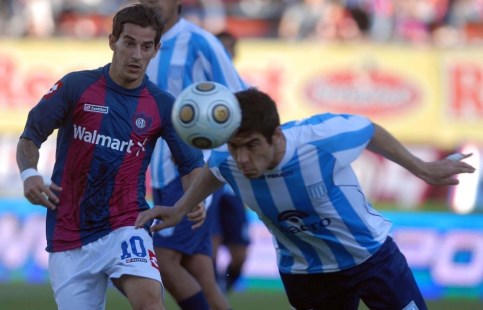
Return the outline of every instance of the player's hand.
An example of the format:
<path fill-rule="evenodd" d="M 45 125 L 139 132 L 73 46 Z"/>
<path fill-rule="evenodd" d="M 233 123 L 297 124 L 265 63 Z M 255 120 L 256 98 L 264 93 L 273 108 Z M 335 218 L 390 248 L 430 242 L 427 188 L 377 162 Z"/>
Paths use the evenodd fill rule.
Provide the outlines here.
<path fill-rule="evenodd" d="M 152 220 L 156 219 L 161 220 L 153 226 L 151 226 L 150 231 L 155 232 L 165 228 L 172 227 L 179 223 L 183 217 L 184 214 L 174 207 L 156 206 L 152 208 L 147 210 L 140 213 L 137 218 L 135 222 L 135 228 L 143 228 L 145 224 Z"/>
<path fill-rule="evenodd" d="M 29 177 L 24 181 L 24 195 L 32 204 L 37 205 L 41 205 L 52 210 L 56 210 L 56 204 L 58 203 L 59 199 L 55 192 L 59 192 L 63 189 L 56 184 L 52 182 L 49 184 L 45 182 L 42 176 L 38 175 L 33 176 Z"/>
<path fill-rule="evenodd" d="M 195 223 L 192 225 L 192 229 L 200 228 L 199 227 L 204 223 L 206 216 L 206 209 L 204 203 L 200 203 L 202 204 L 197 205 L 193 210 L 188 213 L 187 214 L 187 219 Z"/>
<path fill-rule="evenodd" d="M 462 173 L 475 173 L 475 168 L 467 163 L 462 161 L 463 160 L 471 156 L 473 154 L 464 154 L 456 153 L 458 154 L 453 154 L 441 160 L 436 161 L 427 163 L 421 178 L 430 184 L 435 185 L 457 185 L 459 182 L 456 176 Z"/>

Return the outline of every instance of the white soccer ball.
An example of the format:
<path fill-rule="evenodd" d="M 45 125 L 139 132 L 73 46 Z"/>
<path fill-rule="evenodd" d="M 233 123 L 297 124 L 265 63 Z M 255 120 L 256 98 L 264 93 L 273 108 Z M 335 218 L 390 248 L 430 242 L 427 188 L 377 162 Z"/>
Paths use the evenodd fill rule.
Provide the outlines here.
<path fill-rule="evenodd" d="M 188 144 L 201 149 L 209 149 L 217 147 L 227 142 L 239 127 L 241 120 L 241 112 L 238 101 L 233 93 L 226 87 L 218 83 L 212 82 L 199 82 L 191 85 L 183 90 L 177 98 L 174 104 L 171 117 L 173 125 L 181 139 Z"/>

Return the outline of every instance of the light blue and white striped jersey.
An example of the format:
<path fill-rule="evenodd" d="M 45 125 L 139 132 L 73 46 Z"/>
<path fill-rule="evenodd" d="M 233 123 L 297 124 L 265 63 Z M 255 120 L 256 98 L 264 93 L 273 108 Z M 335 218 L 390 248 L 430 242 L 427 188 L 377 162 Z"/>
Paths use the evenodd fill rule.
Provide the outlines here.
<path fill-rule="evenodd" d="M 176 97 L 188 86 L 195 82 L 208 81 L 214 81 L 226 86 L 233 92 L 248 88 L 240 77 L 225 49 L 218 39 L 213 34 L 182 18 L 162 36 L 160 50 L 157 55 L 150 63 L 147 69 L 148 78 L 163 90 L 167 90 Z M 163 140 L 159 139 L 152 157 L 150 168 L 152 180 L 152 186 L 156 188 L 162 188 L 175 179 L 178 174 L 167 145 Z"/>
<path fill-rule="evenodd" d="M 241 172 L 225 146 L 214 150 L 209 160 L 210 169 L 220 180 L 229 183 L 245 204 L 255 211 L 273 235 L 276 249 L 279 270 L 284 273 L 300 274 L 333 272 L 349 268 L 359 264 L 366 260 L 379 249 L 389 233 L 391 224 L 366 200 L 351 164 L 362 152 L 373 136 L 374 126 L 366 117 L 351 115 L 320 114 L 300 121 L 286 123 L 281 126 L 286 140 L 286 152 L 278 166 L 256 179 L 248 179 Z"/>

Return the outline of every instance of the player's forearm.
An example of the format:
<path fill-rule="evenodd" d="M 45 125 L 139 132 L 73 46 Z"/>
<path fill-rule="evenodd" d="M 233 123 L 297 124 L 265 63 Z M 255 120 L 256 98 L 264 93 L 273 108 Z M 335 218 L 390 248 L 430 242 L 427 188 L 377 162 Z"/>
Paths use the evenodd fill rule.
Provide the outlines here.
<path fill-rule="evenodd" d="M 367 149 L 375 153 L 379 154 L 405 168 L 417 176 L 423 175 L 424 163 L 422 160 L 415 156 L 392 135 L 382 127 L 374 123 L 375 131 L 373 138 L 367 147 Z"/>
<path fill-rule="evenodd" d="M 224 184 L 215 178 L 208 167 L 202 167 L 197 174 L 195 179 L 191 183 L 188 189 L 179 201 L 174 206 L 178 208 L 185 214 L 189 212 L 196 206 L 207 198 L 211 194 Z"/>
<path fill-rule="evenodd" d="M 29 168 L 33 168 L 36 169 L 38 164 L 39 156 L 39 150 L 37 146 L 30 140 L 22 138 L 21 137 L 17 145 L 16 158 L 17 164 L 20 172 L 21 172 Z"/>
<path fill-rule="evenodd" d="M 190 187 L 196 180 L 200 174 L 202 170 L 202 168 L 194 168 L 189 174 L 185 175 L 182 177 L 181 178 L 182 185 L 184 192 L 187 192 Z"/>

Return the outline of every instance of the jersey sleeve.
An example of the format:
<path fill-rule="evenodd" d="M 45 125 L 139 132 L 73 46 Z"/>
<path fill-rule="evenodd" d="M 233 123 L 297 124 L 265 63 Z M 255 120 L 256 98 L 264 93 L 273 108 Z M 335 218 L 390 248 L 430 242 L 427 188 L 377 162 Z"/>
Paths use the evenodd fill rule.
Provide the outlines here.
<path fill-rule="evenodd" d="M 329 153 L 337 159 L 338 165 L 343 167 L 351 164 L 361 153 L 372 139 L 374 132 L 374 124 L 366 117 L 358 115 L 325 113 L 312 116 L 302 120 L 285 123 L 282 127 L 293 139 L 302 141 L 314 145 L 320 152 Z"/>
<path fill-rule="evenodd" d="M 248 88 L 248 84 L 246 84 L 240 76 L 233 63 L 222 44 L 221 44 L 217 38 L 210 34 L 204 36 L 204 40 L 194 40 L 202 46 L 194 47 L 200 51 L 199 57 L 200 59 L 199 63 L 203 66 L 205 73 L 208 77 L 208 80 L 219 83 L 226 86 L 229 89 L 234 92 L 246 89 Z"/>
<path fill-rule="evenodd" d="M 311 130 L 311 134 L 315 136 L 314 140 L 324 148 L 324 151 L 331 153 L 336 157 L 340 166 L 347 166 L 357 159 L 365 148 L 372 138 L 374 133 L 374 125 L 367 117 L 359 115 L 343 114 L 332 114 L 331 113 L 312 116 L 308 121 L 312 123 Z"/>
<path fill-rule="evenodd" d="M 226 148 L 226 145 L 223 146 L 212 151 L 209 158 L 207 162 L 208 167 L 216 178 L 220 181 L 226 183 L 228 183 L 227 179 L 224 177 L 221 171 L 223 169 L 228 169 L 227 163 L 226 161 L 229 156 L 229 153 Z M 225 151 L 220 151 L 220 150 L 224 150 Z"/>
<path fill-rule="evenodd" d="M 33 141 L 36 146 L 40 148 L 41 144 L 47 140 L 54 130 L 59 128 L 64 122 L 66 118 L 73 106 L 76 100 L 76 95 L 71 84 L 76 84 L 72 73 L 65 76 L 53 85 L 51 89 L 44 95 L 34 108 L 30 110 L 23 133 L 21 134 L 21 138 L 25 138 Z"/>

